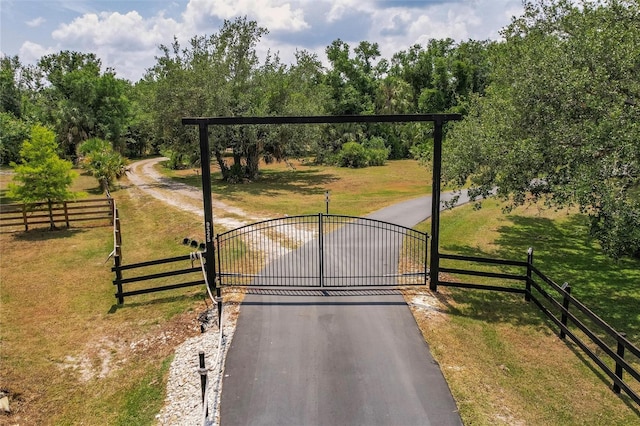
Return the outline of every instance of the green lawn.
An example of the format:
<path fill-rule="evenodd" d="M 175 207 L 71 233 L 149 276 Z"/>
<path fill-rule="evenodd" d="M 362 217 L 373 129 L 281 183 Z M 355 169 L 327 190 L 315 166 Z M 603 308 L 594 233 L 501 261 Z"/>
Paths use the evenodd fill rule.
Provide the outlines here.
<path fill-rule="evenodd" d="M 629 425 L 638 423 L 638 407 L 626 397 L 618 397 L 609 389 L 610 383 L 572 342 L 558 340 L 556 327 L 531 303 L 526 303 L 520 295 L 441 287 L 440 298 L 446 306 L 447 316 L 435 326 L 431 319 L 416 317 L 453 391 L 466 424 L 490 425 L 495 424 L 559 425 L 572 424 Z M 441 252 L 526 261 L 527 248 L 534 247 L 534 264 L 556 282 L 571 282 L 574 295 L 618 330 L 626 332 L 632 341 L 640 344 L 640 261 L 628 259 L 616 261 L 605 256 L 594 241 L 588 237 L 588 220 L 580 214 L 539 210 L 536 206 L 522 207 L 507 215 L 502 214 L 502 204 L 488 200 L 480 211 L 469 205 L 443 213 L 441 220 Z M 463 281 L 496 284 L 495 280 L 464 276 Z M 443 260 L 442 265 L 461 267 L 471 265 Z M 640 370 L 640 360 L 627 357 Z M 422 223 L 419 228 L 428 229 L 429 223 Z M 496 270 L 495 267 L 480 267 L 485 270 Z M 636 391 L 640 391 L 640 384 L 635 382 Z"/>
<path fill-rule="evenodd" d="M 175 346 L 198 330 L 195 318 L 205 306 L 203 289 L 186 289 L 134 297 L 122 307 L 116 306 L 110 261 L 104 263 L 112 247 L 112 229 L 108 227 L 22 233 L 0 233 L 0 388 L 11 390 L 13 415 L 0 417 L 0 424 L 152 424 L 164 400 L 167 369 Z M 607 425 L 638 424 L 638 409 L 609 390 L 608 383 L 574 346 L 558 339 L 554 328 L 533 305 L 514 295 L 443 288 L 438 295 L 446 314 L 427 316 L 417 313 L 416 320 L 446 376 L 467 425 L 519 424 L 536 425 L 594 424 Z M 446 252 L 525 260 L 528 246 L 535 248 L 535 264 L 557 282 L 570 281 L 576 296 L 638 344 L 640 340 L 640 262 L 627 259 L 614 262 L 601 253 L 596 243 L 589 239 L 585 217 L 564 212 L 542 212 L 534 207 L 503 215 L 497 202 L 487 202 L 481 211 L 466 206 L 442 214 L 441 248 Z M 214 196 L 250 212 L 272 217 L 324 211 L 324 190 L 331 191 L 331 213 L 362 215 L 398 201 L 430 192 L 430 173 L 407 159 L 380 167 L 353 170 L 295 164 L 295 171 L 282 164 L 265 167 L 260 181 L 232 186 L 215 181 Z M 130 263 L 188 253 L 180 243 L 183 237 L 203 238 L 201 219 L 168 207 L 133 188 L 114 191 L 122 218 L 124 263 Z M 95 179 L 81 175 L 73 189 L 96 195 Z M 192 171 L 166 172 L 183 181 L 194 183 L 198 176 Z M 10 175 L 0 175 L 0 192 L 4 190 Z"/>

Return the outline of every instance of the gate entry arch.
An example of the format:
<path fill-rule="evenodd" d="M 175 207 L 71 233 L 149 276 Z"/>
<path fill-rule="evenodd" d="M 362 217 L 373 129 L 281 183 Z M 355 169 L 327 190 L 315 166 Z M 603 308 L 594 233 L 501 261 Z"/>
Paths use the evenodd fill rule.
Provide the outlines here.
<path fill-rule="evenodd" d="M 406 227 L 372 219 L 319 213 L 314 215 L 291 216 L 254 223 L 216 236 L 217 273 L 219 286 L 261 286 L 321 288 L 353 288 L 406 285 L 426 285 L 428 276 L 427 262 L 428 234 Z"/>
<path fill-rule="evenodd" d="M 443 128 L 446 122 L 461 120 L 462 116 L 458 114 L 411 114 L 409 115 L 371 115 L 325 116 L 266 117 L 218 117 L 182 118 L 182 125 L 198 125 L 199 132 L 200 152 L 204 211 L 206 277 L 210 289 L 216 292 L 219 316 L 222 308 L 220 285 L 216 284 L 216 270 L 217 264 L 214 251 L 214 237 L 211 189 L 209 126 L 250 125 L 309 124 L 370 123 L 433 122 L 433 172 L 432 193 L 430 269 L 431 274 L 430 286 L 431 290 L 437 290 L 439 269 L 439 231 L 441 180 L 441 167 Z"/>

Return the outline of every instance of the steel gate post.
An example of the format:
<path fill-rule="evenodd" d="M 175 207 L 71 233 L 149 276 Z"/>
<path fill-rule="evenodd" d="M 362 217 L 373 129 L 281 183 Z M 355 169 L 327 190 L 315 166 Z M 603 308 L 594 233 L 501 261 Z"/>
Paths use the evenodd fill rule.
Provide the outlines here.
<path fill-rule="evenodd" d="M 205 226 L 205 243 L 206 247 L 205 256 L 205 261 L 206 275 L 208 286 L 212 293 L 215 288 L 218 316 L 218 324 L 221 324 L 222 308 L 222 303 L 220 286 L 216 285 L 216 269 L 213 239 L 213 224 L 211 186 L 210 159 L 210 150 L 208 134 L 208 126 L 205 120 L 198 122 L 199 128 L 200 154 L 201 162 L 203 201 Z"/>
<path fill-rule="evenodd" d="M 323 214 L 319 212 L 318 217 L 319 235 L 318 239 L 319 245 L 319 273 L 320 287 L 324 287 L 324 248 L 323 225 Z"/>
<path fill-rule="evenodd" d="M 443 125 L 444 119 L 437 115 L 434 120 L 434 139 L 433 162 L 432 195 L 431 232 L 431 251 L 430 274 L 430 290 L 437 291 L 439 275 L 439 234 L 440 212 L 441 184 L 442 141 L 443 135 Z"/>

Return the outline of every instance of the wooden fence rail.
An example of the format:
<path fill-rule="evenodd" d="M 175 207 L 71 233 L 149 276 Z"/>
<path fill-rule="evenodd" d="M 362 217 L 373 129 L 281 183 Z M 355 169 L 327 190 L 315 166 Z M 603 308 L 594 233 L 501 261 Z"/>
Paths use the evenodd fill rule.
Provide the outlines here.
<path fill-rule="evenodd" d="M 640 349 L 627 339 L 625 333 L 617 331 L 588 308 L 571 294 L 571 287 L 567 284 L 560 286 L 539 270 L 533 263 L 533 252 L 530 248 L 526 261 L 516 261 L 447 254 L 440 254 L 441 259 L 460 261 L 475 264 L 489 264 L 524 268 L 524 274 L 517 274 L 457 268 L 440 267 L 440 271 L 456 275 L 487 277 L 519 282 L 524 282 L 524 288 L 467 283 L 452 281 L 445 282 L 439 281 L 439 286 L 455 287 L 524 294 L 527 301 L 532 301 L 559 329 L 559 338 L 564 339 L 568 336 L 612 381 L 612 390 L 616 393 L 625 392 L 636 404 L 640 405 L 640 396 L 637 391 L 640 387 L 640 371 L 630 362 L 630 357 L 634 357 L 636 366 L 640 361 Z M 625 379 L 625 372 L 629 379 Z"/>
<path fill-rule="evenodd" d="M 640 349 L 628 340 L 625 334 L 616 330 L 595 314 L 571 294 L 571 288 L 567 284 L 560 286 L 539 270 L 533 263 L 533 250 L 529 249 L 526 261 L 519 261 L 439 253 L 439 259 L 474 265 L 491 265 L 510 269 L 497 271 L 457 268 L 441 266 L 439 271 L 457 276 L 485 277 L 509 282 L 505 285 L 491 285 L 452 281 L 445 282 L 438 280 L 438 285 L 442 286 L 523 294 L 526 301 L 532 301 L 559 329 L 559 337 L 564 340 L 567 336 L 613 381 L 612 390 L 617 393 L 623 391 L 639 406 L 640 372 L 637 366 L 640 362 Z M 111 201 L 114 230 L 113 269 L 115 276 L 113 283 L 117 288 L 116 297 L 119 304 L 124 304 L 124 297 L 206 284 L 200 259 L 192 254 L 131 264 L 122 266 L 120 219 L 115 201 Z M 145 286 L 125 291 L 124 287 L 138 282 L 146 282 Z M 164 278 L 183 277 L 180 282 L 172 281 L 169 285 Z M 147 268 L 164 265 L 151 271 Z M 185 267 L 184 262 L 190 261 L 190 267 Z M 198 274 L 198 279 L 187 277 Z M 519 268 L 522 273 L 512 273 Z M 631 361 L 630 357 L 635 357 L 635 362 Z M 594 348 L 599 348 L 598 354 Z"/>
<path fill-rule="evenodd" d="M 75 222 L 102 222 L 107 221 L 112 226 L 114 215 L 114 203 L 112 198 L 72 200 L 49 204 L 45 202 L 24 204 L 10 204 L 0 205 L 0 229 L 14 231 L 21 229 L 28 231 L 30 227 L 37 225 L 50 225 L 70 227 Z"/>

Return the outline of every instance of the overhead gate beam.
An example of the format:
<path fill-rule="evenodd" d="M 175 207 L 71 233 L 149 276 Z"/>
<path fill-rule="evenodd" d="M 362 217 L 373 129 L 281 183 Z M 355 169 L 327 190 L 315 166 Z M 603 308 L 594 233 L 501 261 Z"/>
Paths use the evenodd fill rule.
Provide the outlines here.
<path fill-rule="evenodd" d="M 220 298 L 220 287 L 211 282 L 213 277 L 224 278 L 225 274 L 216 270 L 216 264 L 214 260 L 212 236 L 213 229 L 209 156 L 210 152 L 208 126 L 249 125 L 290 124 L 326 124 L 349 123 L 375 123 L 432 122 L 434 126 L 433 202 L 432 219 L 431 260 L 431 276 L 430 288 L 435 291 L 438 284 L 439 258 L 439 234 L 441 162 L 441 155 L 443 132 L 443 126 L 448 121 L 462 120 L 461 114 L 417 114 L 401 115 L 352 115 L 330 116 L 299 116 L 277 117 L 206 117 L 182 118 L 182 125 L 195 125 L 199 126 L 202 177 L 203 181 L 203 199 L 205 215 L 205 228 L 207 252 L 206 257 L 206 273 L 208 285 L 215 288 L 217 297 Z M 326 260 L 324 256 L 318 260 L 321 264 Z M 219 312 L 222 304 L 218 302 Z M 324 266 L 319 272 L 324 273 Z M 218 256 L 218 266 L 221 261 Z M 325 285 L 322 279 L 320 285 Z"/>

